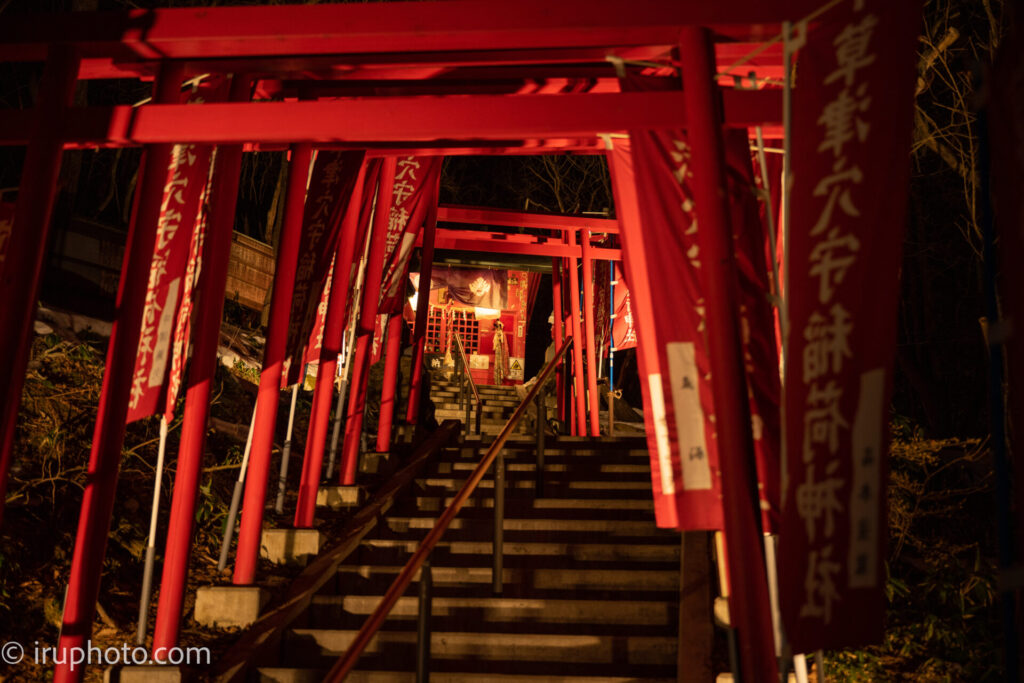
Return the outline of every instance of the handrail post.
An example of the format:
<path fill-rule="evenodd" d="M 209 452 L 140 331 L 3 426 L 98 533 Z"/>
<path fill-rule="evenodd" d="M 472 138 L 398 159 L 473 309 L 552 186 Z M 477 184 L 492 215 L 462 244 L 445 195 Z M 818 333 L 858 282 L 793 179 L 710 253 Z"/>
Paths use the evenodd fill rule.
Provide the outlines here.
<path fill-rule="evenodd" d="M 504 448 L 497 453 L 494 465 L 494 523 L 492 577 L 492 590 L 495 595 L 500 595 L 503 590 L 503 531 L 505 512 L 505 475 Z"/>
<path fill-rule="evenodd" d="M 477 436 L 481 436 L 481 428 L 482 410 L 483 408 L 482 401 L 478 401 L 476 409 L 475 424 L 475 433 Z"/>
<path fill-rule="evenodd" d="M 465 425 L 467 431 L 469 431 L 472 400 L 471 392 L 468 389 L 466 392 L 464 409 L 465 413 L 464 425 Z M 464 380 L 464 384 L 468 385 L 468 382 L 472 380 L 468 375 L 469 367 L 465 367 L 465 363 L 463 363 L 464 369 L 467 376 Z"/>
<path fill-rule="evenodd" d="M 432 635 L 430 623 L 432 611 L 432 573 L 429 555 L 420 569 L 417 630 L 416 679 L 416 683 L 428 683 L 430 674 L 430 666 L 429 668 Z"/>
<path fill-rule="evenodd" d="M 542 387 L 536 398 L 537 410 L 537 433 L 536 437 L 537 449 L 537 457 L 535 479 L 535 497 L 543 497 L 544 487 L 544 476 L 546 411 L 545 399 L 546 393 L 545 389 Z"/>

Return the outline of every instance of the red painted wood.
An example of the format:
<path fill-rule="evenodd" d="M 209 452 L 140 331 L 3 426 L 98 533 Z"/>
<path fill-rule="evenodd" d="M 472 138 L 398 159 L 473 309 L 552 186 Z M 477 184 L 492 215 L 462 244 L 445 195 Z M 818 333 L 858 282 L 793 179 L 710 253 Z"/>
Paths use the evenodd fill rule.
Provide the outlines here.
<path fill-rule="evenodd" d="M 312 151 L 308 144 L 299 144 L 292 151 L 285 202 L 285 211 L 276 266 L 268 329 L 256 406 L 249 463 L 245 488 L 233 580 L 235 585 L 246 585 L 254 582 L 261 540 L 263 516 L 279 400 L 292 296 L 299 250 L 307 180 Z"/>
<path fill-rule="evenodd" d="M 56 129 L 67 142 L 82 146 L 110 143 L 117 145 L 186 142 L 222 144 L 254 142 L 373 143 L 406 143 L 439 140 L 520 140 L 530 138 L 577 138 L 642 128 L 663 129 L 684 125 L 682 92 L 648 92 L 544 95 L 481 95 L 469 97 L 394 97 L 358 98 L 342 101 L 175 104 L 79 108 Z M 782 111 L 780 90 L 740 91 L 723 90 L 727 126 L 780 125 Z M 29 136 L 28 117 L 20 113 L 4 113 L 0 118 L 0 144 L 23 144 Z"/>
<path fill-rule="evenodd" d="M 69 106 L 74 92 L 77 57 L 67 49 L 55 47 L 48 58 L 41 84 L 35 122 L 31 124 L 30 141 L 23 166 L 18 198 L 6 258 L 0 271 L 0 293 L 4 301 L 0 309 L 0 356 L 0 386 L 5 387 L 0 403 L 0 525 L 2 523 L 9 469 L 11 464 L 16 422 L 33 333 L 32 329 L 62 157 L 62 145 L 52 134 Z"/>
<path fill-rule="evenodd" d="M 88 644 L 95 615 L 106 546 L 115 497 L 133 373 L 159 217 L 172 145 L 157 145 L 147 150 L 140 173 L 139 188 L 127 242 L 117 298 L 118 317 L 112 325 L 87 475 L 70 569 L 59 644 L 60 660 L 64 663 L 56 667 L 54 682 L 69 683 L 83 680 L 85 666 L 72 666 L 71 652 L 77 652 Z M 180 65 L 168 63 L 157 80 L 155 96 L 158 102 L 178 99 L 182 72 Z"/>
<path fill-rule="evenodd" d="M 422 389 L 422 368 L 425 354 L 426 332 L 429 309 L 429 287 L 428 285 L 423 296 L 418 297 L 414 331 L 410 385 L 406 419 L 409 424 L 417 424 L 420 397 Z M 420 276 L 419 283 L 429 283 L 431 280 L 438 208 L 434 206 L 428 215 L 421 238 L 422 246 Z"/>
<path fill-rule="evenodd" d="M 584 380 L 585 376 L 583 353 L 584 338 L 582 332 L 579 277 L 576 257 L 569 257 L 568 262 L 568 267 L 565 275 L 569 281 L 569 288 L 572 336 L 574 341 L 572 349 L 573 361 L 573 382 L 575 394 L 574 404 L 575 410 L 574 414 L 576 435 L 583 436 L 587 434 L 586 421 L 586 409 Z M 569 248 L 576 248 L 576 236 L 575 231 L 566 231 L 566 236 Z"/>
<path fill-rule="evenodd" d="M 652 45 L 674 45 L 682 25 L 715 26 L 717 31 L 732 38 L 764 39 L 778 33 L 778 22 L 799 19 L 818 5 L 812 0 L 767 2 L 744 0 L 728 3 L 709 3 L 702 0 L 634 0 L 626 4 L 612 0 L 518 0 L 514 13 L 501 4 L 469 1 L 423 2 L 403 6 L 401 13 L 386 5 L 362 4 L 171 9 L 54 15 L 49 17 L 11 15 L 0 28 L 0 60 L 41 60 L 45 45 L 61 40 L 78 44 L 84 55 L 116 57 L 123 59 L 165 57 L 179 59 L 247 56 L 333 54 L 341 50 L 354 54 L 487 49 L 491 50 Z"/>
<path fill-rule="evenodd" d="M 378 452 L 388 452 L 390 448 L 393 419 L 397 397 L 397 377 L 401 351 L 401 339 L 404 322 L 400 313 L 391 317 L 388 323 L 386 346 L 384 354 L 385 366 L 382 387 L 377 440 L 376 446 Z"/>
<path fill-rule="evenodd" d="M 357 327 L 356 349 L 349 389 L 349 402 L 340 467 L 340 484 L 353 486 L 357 468 L 365 405 L 369 368 L 369 350 L 372 340 L 379 303 L 385 248 L 388 210 L 376 210 L 371 228 L 370 249 L 366 267 L 359 321 Z M 397 163 L 395 156 L 383 160 L 377 195 L 377 207 L 390 207 Z"/>
<path fill-rule="evenodd" d="M 216 164 L 210 192 L 211 214 L 202 259 L 201 281 L 198 288 L 204 295 L 198 298 L 192 358 L 186 396 L 162 572 L 152 652 L 162 647 L 173 648 L 178 642 L 188 571 L 196 504 L 217 356 L 235 214 L 243 153 L 240 146 L 220 147 L 216 153 Z M 231 100 L 243 100 L 249 97 L 249 79 L 240 77 L 232 83 Z"/>
<path fill-rule="evenodd" d="M 585 230 L 582 233 L 582 270 L 584 303 L 583 307 L 586 347 L 586 372 L 590 435 L 600 437 L 599 396 L 597 386 L 597 368 L 598 356 L 595 351 L 594 306 L 593 259 L 589 232 Z"/>
<path fill-rule="evenodd" d="M 552 288 L 553 310 L 552 316 L 553 320 L 552 333 L 555 347 L 559 348 L 564 341 L 562 304 L 563 298 L 562 285 L 561 258 L 552 258 Z M 558 420 L 564 424 L 565 418 L 564 384 L 565 380 L 565 364 L 563 360 L 556 368 L 556 384 L 557 410 Z"/>
<path fill-rule="evenodd" d="M 346 319 L 352 272 L 357 256 L 361 202 L 367 177 L 365 161 L 352 192 L 352 196 L 343 219 L 320 355 L 317 387 L 314 392 L 313 404 L 294 522 L 295 528 L 311 528 L 315 518 L 316 495 L 319 488 L 334 382 Z M 321 385 L 321 378 L 331 377 L 330 383 Z"/>
<path fill-rule="evenodd" d="M 738 316 L 736 269 L 729 217 L 724 200 L 727 195 L 720 121 L 715 95 L 717 90 L 711 81 L 711 38 L 705 29 L 685 28 L 681 34 L 680 50 L 685 88 L 694 200 L 700 228 L 697 233 L 701 256 L 703 290 L 707 299 L 706 322 L 723 486 L 723 504 L 730 577 L 744 577 L 731 583 L 731 623 L 738 632 L 742 670 L 746 679 L 768 681 L 778 678 L 761 531 L 756 467 Z"/>
<path fill-rule="evenodd" d="M 525 227 L 558 230 L 572 230 L 587 229 L 597 233 L 617 233 L 619 228 L 617 219 L 592 216 L 581 216 L 510 211 L 490 208 L 453 205 L 440 205 L 438 209 L 438 220 L 444 222 L 466 223 L 480 225 L 515 227 Z"/>

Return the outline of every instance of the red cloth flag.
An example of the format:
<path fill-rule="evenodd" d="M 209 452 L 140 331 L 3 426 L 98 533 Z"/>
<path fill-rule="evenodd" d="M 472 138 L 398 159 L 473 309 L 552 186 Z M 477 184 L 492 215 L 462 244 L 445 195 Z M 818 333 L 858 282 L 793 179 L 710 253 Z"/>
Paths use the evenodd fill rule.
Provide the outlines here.
<path fill-rule="evenodd" d="M 303 226 L 289 324 L 287 349 L 290 360 L 287 382 L 290 386 L 298 381 L 303 359 L 302 347 L 309 337 L 320 300 L 315 294 L 322 291 L 327 273 L 335 253 L 341 224 L 365 156 L 365 151 L 347 151 L 341 152 L 319 151 L 314 162 L 304 209 Z"/>
<path fill-rule="evenodd" d="M 758 476 L 762 527 L 767 533 L 778 529 L 780 498 L 780 465 L 781 435 L 780 412 L 781 394 L 778 347 L 775 332 L 775 311 L 770 301 L 771 287 L 768 256 L 769 240 L 755 193 L 756 184 L 749 152 L 749 143 L 746 131 L 736 130 L 725 133 L 724 148 L 728 171 L 729 204 L 738 282 L 738 293 L 741 339 L 749 399 L 753 440 Z"/>
<path fill-rule="evenodd" d="M 888 421 L 895 350 L 901 249 L 906 207 L 919 3 L 878 0 L 847 0 L 818 17 L 800 54 L 799 87 L 794 89 L 791 206 L 786 292 L 785 435 L 786 452 L 779 555 L 780 601 L 786 632 L 796 653 L 879 642 L 883 632 L 886 524 L 885 485 Z"/>
<path fill-rule="evenodd" d="M 187 346 L 188 321 L 191 311 L 191 294 L 197 272 L 200 236 L 196 234 L 204 225 L 202 200 L 209 177 L 212 147 L 189 144 L 175 146 L 171 155 L 159 218 L 136 361 L 133 376 L 127 418 L 128 423 L 163 411 L 170 418 L 173 413 Z M 202 101 L 201 90 L 189 97 L 190 101 Z M 177 365 L 177 374 L 169 373 L 168 368 Z"/>
<path fill-rule="evenodd" d="M 375 319 L 375 327 L 372 339 L 370 358 L 370 365 L 377 364 L 382 358 L 382 352 L 386 339 L 389 316 L 388 314 L 378 314 Z"/>
<path fill-rule="evenodd" d="M 612 327 L 613 345 L 616 350 L 622 350 L 637 347 L 637 340 L 634 315 L 632 309 L 630 299 L 630 292 L 627 286 L 624 273 L 620 270 L 617 275 L 617 282 L 614 288 L 614 318 Z"/>
<path fill-rule="evenodd" d="M 188 342 L 191 332 L 191 323 L 194 300 L 194 291 L 198 281 L 201 265 L 201 257 L 208 219 L 208 203 L 211 179 L 208 175 L 199 203 L 199 210 L 190 246 L 188 262 L 183 283 L 183 294 L 177 317 L 172 345 L 171 360 L 165 403 L 165 418 L 169 423 L 172 419 L 177 398 L 184 375 L 185 364 L 188 356 Z M 216 154 L 215 149 L 210 158 L 210 173 L 212 173 Z"/>
<path fill-rule="evenodd" d="M 331 288 L 337 259 L 336 255 L 332 260 L 316 311 L 313 327 L 306 345 L 306 350 L 304 362 L 308 364 L 313 363 L 319 363 L 323 339 L 324 328 L 326 320 Z"/>
<path fill-rule="evenodd" d="M 408 156 L 397 161 L 391 205 L 389 212 L 379 312 L 400 313 L 405 296 L 409 259 L 430 208 L 436 205 L 443 157 L 420 157 Z"/>
<path fill-rule="evenodd" d="M 631 131 L 628 144 L 614 140 L 614 160 L 617 175 L 632 166 L 642 227 L 622 219 L 623 257 L 628 279 L 635 284 L 643 277 L 650 287 L 648 304 L 660 315 L 635 316 L 638 336 L 647 342 L 638 345 L 638 359 L 643 379 L 644 412 L 652 463 L 652 485 L 658 526 L 683 530 L 713 530 L 722 528 L 721 481 L 704 325 L 704 303 L 699 284 L 700 256 L 696 238 L 697 229 L 688 179 L 689 148 L 683 131 Z M 648 89 L 648 84 L 633 78 L 623 81 L 623 89 Z M 645 264 L 638 260 L 642 251 Z"/>

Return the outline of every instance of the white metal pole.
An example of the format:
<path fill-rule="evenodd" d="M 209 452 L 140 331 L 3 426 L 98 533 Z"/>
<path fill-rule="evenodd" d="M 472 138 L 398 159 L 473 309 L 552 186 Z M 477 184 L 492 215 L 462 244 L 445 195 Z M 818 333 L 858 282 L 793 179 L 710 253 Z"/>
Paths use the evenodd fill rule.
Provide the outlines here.
<path fill-rule="evenodd" d="M 243 457 L 238 476 L 236 481 L 224 531 L 218 564 L 218 571 L 223 571 L 226 566 L 231 540 L 233 536 L 244 484 L 251 448 L 256 413 L 256 409 L 254 404 L 253 412 Z"/>
<path fill-rule="evenodd" d="M 304 371 L 299 381 L 293 386 L 286 435 L 282 451 L 282 456 L 278 484 L 278 490 L 275 505 L 275 509 L 278 514 L 283 514 L 284 499 L 287 483 L 287 477 L 291 448 L 292 436 L 298 393 L 300 384 L 305 381 L 305 373 Z"/>
<path fill-rule="evenodd" d="M 155 561 L 156 539 L 160 498 L 168 432 L 168 424 L 166 416 L 161 416 L 160 423 L 159 443 L 152 505 L 141 595 L 137 631 L 137 645 L 144 645 L 148 628 L 148 618 Z"/>

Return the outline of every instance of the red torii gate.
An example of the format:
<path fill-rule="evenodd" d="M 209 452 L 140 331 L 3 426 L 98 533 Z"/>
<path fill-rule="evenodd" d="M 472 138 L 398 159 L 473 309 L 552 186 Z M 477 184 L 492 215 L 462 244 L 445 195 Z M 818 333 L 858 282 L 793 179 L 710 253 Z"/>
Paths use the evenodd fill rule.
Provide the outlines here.
<path fill-rule="evenodd" d="M 3 404 L 0 475 L 6 475 L 62 150 L 70 148 L 145 145 L 145 168 L 125 260 L 96 429 L 70 577 L 60 648 L 82 647 L 90 634 L 116 483 L 130 381 L 162 187 L 157 179 L 173 143 L 190 142 L 222 145 L 213 187 L 218 197 L 211 220 L 206 295 L 197 330 L 155 646 L 176 644 L 195 493 L 221 312 L 223 284 L 243 145 L 289 145 L 301 160 L 314 146 L 374 149 L 373 154 L 534 153 L 601 149 L 594 134 L 687 127 L 693 142 L 693 162 L 701 180 L 694 190 L 706 238 L 709 296 L 719 302 L 708 313 L 717 417 L 722 424 L 747 425 L 744 382 L 738 374 L 739 338 L 729 284 L 733 267 L 722 198 L 721 127 L 764 127 L 769 137 L 779 137 L 783 101 L 779 90 L 717 90 L 712 49 L 717 51 L 717 68 L 727 68 L 765 38 L 776 35 L 780 21 L 800 18 L 815 2 L 713 4 L 699 1 L 523 0 L 510 12 L 489 3 L 465 2 L 160 10 L 36 18 L 5 16 L 0 31 L 0 60 L 47 61 L 35 111 L 0 111 L 0 144 L 29 147 L 1 289 L 22 294 L 0 310 L 0 356 L 13 361 L 0 367 L 0 385 L 10 387 Z M 734 622 L 741 635 L 743 668 L 768 680 L 775 670 L 762 555 L 746 551 L 759 545 L 756 503 L 744 488 L 754 478 L 749 430 L 741 427 L 720 434 L 723 462 L 736 475 L 726 479 L 724 499 L 732 576 L 751 575 L 754 580 L 736 582 Z M 606 59 L 663 61 L 679 48 L 685 92 L 620 92 Z M 76 79 L 154 78 L 154 102 L 142 106 L 70 107 Z M 176 104 L 181 80 L 203 73 L 236 74 L 228 103 Z M 249 556 L 238 560 L 253 565 L 263 503 L 246 506 L 243 535 Z M 779 51 L 770 49 L 743 67 L 771 79 L 783 73 Z M 298 232 L 302 190 L 293 176 L 283 234 Z M 250 103 L 250 83 L 262 92 L 345 99 Z M 531 252 L 560 257 L 578 252 L 570 229 L 568 246 L 522 245 Z M 60 666 L 56 681 L 79 680 L 83 671 Z M 618 194 L 617 204 L 628 214 L 636 195 Z M 441 96 L 421 98 L 424 83 Z M 654 314 L 640 306 L 637 316 Z"/>

